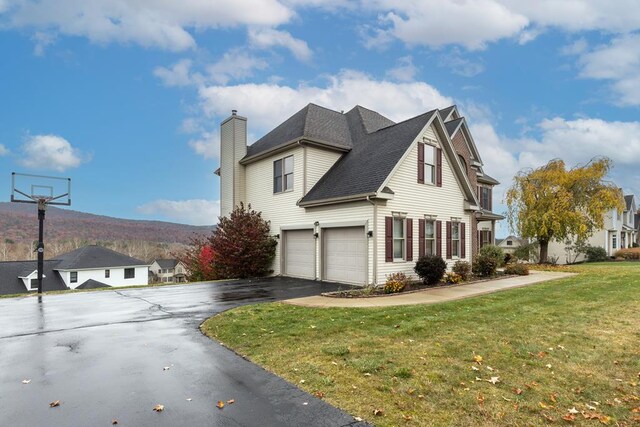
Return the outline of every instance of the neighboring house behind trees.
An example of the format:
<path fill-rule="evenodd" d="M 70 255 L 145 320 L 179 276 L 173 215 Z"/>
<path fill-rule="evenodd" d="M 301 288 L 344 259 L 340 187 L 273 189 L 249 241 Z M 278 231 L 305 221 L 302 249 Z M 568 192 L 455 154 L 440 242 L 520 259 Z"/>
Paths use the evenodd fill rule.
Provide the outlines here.
<path fill-rule="evenodd" d="M 59 256 L 54 259 L 44 261 L 43 280 L 43 290 L 48 291 L 53 290 L 80 289 L 102 287 L 113 287 L 148 284 L 148 265 L 142 261 L 97 245 L 89 245 Z M 0 294 L 22 293 L 37 290 L 37 261 L 17 261 L 13 262 L 0 262 Z"/>
<path fill-rule="evenodd" d="M 521 239 L 513 235 L 509 235 L 506 239 L 496 240 L 496 245 L 503 249 L 504 254 L 512 254 L 522 245 L 528 243 L 523 239 Z"/>
<path fill-rule="evenodd" d="M 271 223 L 271 233 L 279 239 L 273 268 L 274 274 L 355 284 L 384 283 L 387 273 L 402 272 L 415 277 L 413 268 L 418 257 L 424 254 L 439 254 L 451 265 L 457 260 L 471 260 L 481 243 L 493 243 L 495 222 L 503 217 L 491 212 L 492 187 L 498 182 L 484 173 L 482 161 L 464 118 L 460 117 L 455 106 L 430 112 L 396 123 L 374 111 L 358 106 L 343 114 L 310 103 L 249 147 L 246 142 L 247 119 L 234 113 L 221 124 L 220 186 L 221 215 L 227 215 L 240 203 L 249 204 Z"/>
<path fill-rule="evenodd" d="M 585 241 L 586 244 L 604 248 L 607 252 L 607 256 L 614 256 L 618 250 L 633 247 L 633 243 L 638 241 L 637 207 L 634 195 L 624 195 L 625 210 L 621 213 L 614 209 L 605 214 L 603 229 L 598 230 L 590 237 Z M 558 257 L 558 263 L 563 264 L 567 263 L 567 247 L 576 243 L 570 238 L 567 242 L 553 242 L 549 244 L 549 256 Z M 576 262 L 584 260 L 584 255 L 577 257 Z"/>
<path fill-rule="evenodd" d="M 186 281 L 186 267 L 182 262 L 176 259 L 156 259 L 150 265 L 149 269 L 153 276 L 155 281 L 160 282 L 173 282 L 177 283 Z"/>

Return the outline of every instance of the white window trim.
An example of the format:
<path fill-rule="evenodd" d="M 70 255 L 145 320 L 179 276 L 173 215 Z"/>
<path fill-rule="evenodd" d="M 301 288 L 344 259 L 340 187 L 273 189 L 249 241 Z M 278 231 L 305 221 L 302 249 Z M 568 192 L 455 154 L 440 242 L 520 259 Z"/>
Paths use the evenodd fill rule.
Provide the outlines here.
<path fill-rule="evenodd" d="M 393 234 L 393 262 L 406 262 L 406 234 L 407 236 L 406 230 L 407 224 L 405 216 L 398 215 L 394 215 L 393 217 L 392 234 L 395 230 L 395 220 L 401 220 L 402 222 L 403 238 L 397 238 Z M 396 240 L 402 240 L 402 258 L 397 258 L 395 252 L 395 244 Z"/>
<path fill-rule="evenodd" d="M 273 194 L 279 194 L 291 192 L 293 191 L 295 186 L 294 183 L 295 179 L 292 179 L 292 183 L 291 188 L 285 189 L 285 185 L 286 181 L 285 176 L 290 174 L 284 174 L 284 167 L 285 159 L 290 158 L 292 159 L 292 171 L 290 175 L 295 178 L 295 162 L 294 155 L 292 154 L 287 156 L 286 156 L 273 160 L 272 167 L 272 171 L 275 166 L 275 162 L 281 160 L 281 171 L 282 189 L 283 190 L 276 192 L 274 188 Z M 272 176 L 272 180 L 275 180 L 276 176 Z M 273 183 L 272 181 L 272 187 L 274 187 Z"/>
<path fill-rule="evenodd" d="M 427 249 L 429 243 L 431 243 L 431 254 L 435 256 L 437 252 L 436 243 L 437 239 L 436 220 L 436 216 L 432 215 L 425 215 L 424 222 L 425 222 L 424 231 L 425 239 L 424 237 L 425 243 L 425 254 L 428 254 Z M 428 222 L 433 222 L 433 238 L 427 238 L 426 227 Z"/>
<path fill-rule="evenodd" d="M 452 259 L 460 259 L 461 247 L 461 232 L 460 227 L 461 221 L 457 221 L 451 220 L 451 251 Z M 454 235 L 453 231 L 455 225 L 458 229 L 458 239 L 456 240 L 454 239 Z"/>
<path fill-rule="evenodd" d="M 437 146 L 427 141 L 424 145 L 424 159 L 423 164 L 424 184 L 434 186 L 436 185 L 437 177 Z M 433 152 L 433 164 L 427 163 L 426 158 L 427 160 L 426 151 L 427 149 L 431 149 Z M 433 168 L 433 172 L 431 177 L 431 181 L 427 181 L 427 165 L 432 166 Z"/>

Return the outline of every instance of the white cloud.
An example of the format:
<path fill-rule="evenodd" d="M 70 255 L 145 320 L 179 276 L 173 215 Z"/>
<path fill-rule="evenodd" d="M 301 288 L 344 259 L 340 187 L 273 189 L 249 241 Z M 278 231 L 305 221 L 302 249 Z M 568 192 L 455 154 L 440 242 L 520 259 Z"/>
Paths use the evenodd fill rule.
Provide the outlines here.
<path fill-rule="evenodd" d="M 494 0 L 461 1 L 431 0 L 369 0 L 363 2 L 368 6 L 378 10 L 384 15 L 383 31 L 410 45 L 424 45 L 435 47 L 451 44 L 460 44 L 469 49 L 484 49 L 487 43 L 514 36 L 521 32 L 529 23 L 527 17 Z M 376 37 L 381 38 L 379 32 Z"/>
<path fill-rule="evenodd" d="M 197 0 L 170 1 L 166 0 L 140 0 L 132 1 L 110 0 L 42 0 L 38 1 L 24 0 L 15 2 L 6 12 L 6 23 L 9 27 L 30 29 L 59 33 L 64 35 L 85 37 L 96 43 L 134 43 L 143 46 L 179 51 L 192 48 L 196 45 L 195 39 L 189 31 L 243 25 L 256 25 L 275 26 L 285 23 L 294 15 L 294 11 L 277 0 L 236 0 L 232 2 Z"/>
<path fill-rule="evenodd" d="M 255 47 L 262 48 L 283 47 L 289 50 L 298 60 L 305 61 L 309 61 L 312 56 L 312 52 L 305 41 L 295 38 L 289 33 L 285 31 L 281 31 L 270 28 L 250 28 L 248 33 L 250 44 Z"/>
<path fill-rule="evenodd" d="M 199 138 L 190 140 L 188 144 L 196 153 L 207 159 L 211 159 L 218 158 L 220 153 L 220 136 L 218 131 L 209 131 L 200 129 L 201 134 Z"/>
<path fill-rule="evenodd" d="M 35 43 L 33 53 L 37 56 L 43 56 L 46 48 L 54 43 L 56 39 L 56 36 L 46 32 L 36 31 L 32 37 L 32 41 Z"/>
<path fill-rule="evenodd" d="M 211 225 L 217 223 L 220 212 L 220 204 L 219 200 L 192 199 L 188 200 L 180 200 L 178 201 L 161 199 L 152 201 L 137 207 L 136 210 L 145 215 L 158 215 L 164 219 L 194 225 Z"/>
<path fill-rule="evenodd" d="M 457 48 L 453 48 L 447 53 L 441 55 L 438 62 L 438 65 L 450 68 L 453 73 L 466 77 L 472 77 L 484 71 L 484 65 L 478 62 L 476 62 L 464 57 L 464 54 Z"/>
<path fill-rule="evenodd" d="M 584 78 L 599 79 L 611 81 L 612 101 L 617 104 L 624 105 L 640 105 L 640 34 L 632 34 L 613 38 L 609 44 L 598 46 L 589 51 L 580 52 L 579 63 L 581 67 L 580 76 Z"/>
<path fill-rule="evenodd" d="M 84 162 L 90 160 L 89 156 L 85 155 L 75 148 L 64 138 L 56 135 L 37 135 L 28 137 L 22 147 L 22 158 L 19 162 L 24 166 L 33 169 L 56 170 L 54 171 L 62 172 L 68 169 L 77 167 Z"/>
<path fill-rule="evenodd" d="M 393 68 L 387 71 L 386 75 L 392 79 L 398 81 L 402 82 L 406 82 L 413 81 L 418 70 L 418 68 L 413 64 L 413 60 L 411 56 L 406 56 L 399 59 L 397 65 Z"/>
<path fill-rule="evenodd" d="M 7 148 L 2 144 L 0 144 L 0 156 L 4 156 L 8 154 L 9 153 L 9 149 Z"/>
<path fill-rule="evenodd" d="M 204 114 L 209 117 L 226 117 L 230 109 L 237 109 L 240 114 L 248 118 L 248 127 L 259 135 L 271 129 L 310 102 L 337 110 L 349 110 L 357 104 L 376 110 L 394 120 L 404 120 L 435 108 L 447 106 L 453 103 L 452 99 L 443 95 L 435 88 L 423 82 L 398 83 L 385 80 L 377 80 L 366 74 L 351 70 L 345 70 L 335 76 L 326 76 L 327 85 L 321 86 L 314 86 L 303 84 L 296 87 L 274 84 L 242 84 L 230 86 L 213 85 L 201 87 L 199 93 Z"/>
<path fill-rule="evenodd" d="M 570 56 L 579 55 L 585 52 L 588 48 L 588 43 L 585 38 L 580 38 L 572 43 L 561 48 L 560 54 Z"/>
<path fill-rule="evenodd" d="M 155 76 L 159 78 L 165 86 L 188 86 L 195 83 L 195 78 L 191 74 L 192 61 L 188 59 L 182 59 L 174 64 L 170 67 L 156 67 L 153 72 Z"/>
<path fill-rule="evenodd" d="M 207 67 L 208 74 L 215 83 L 225 84 L 232 80 L 241 80 L 252 76 L 255 70 L 263 70 L 268 67 L 268 63 L 263 59 L 251 55 L 240 49 L 232 49 L 224 54 L 222 58 L 217 62 Z"/>

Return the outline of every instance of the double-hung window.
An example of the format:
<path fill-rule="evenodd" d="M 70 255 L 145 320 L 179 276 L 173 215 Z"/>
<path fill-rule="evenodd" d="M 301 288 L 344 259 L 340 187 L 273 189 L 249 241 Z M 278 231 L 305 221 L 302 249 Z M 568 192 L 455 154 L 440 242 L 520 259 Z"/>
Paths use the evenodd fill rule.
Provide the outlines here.
<path fill-rule="evenodd" d="M 436 255 L 435 241 L 436 237 L 435 232 L 435 220 L 428 220 L 428 218 L 425 222 L 425 255 Z"/>
<path fill-rule="evenodd" d="M 426 144 L 424 146 L 424 182 L 430 184 L 435 184 L 436 180 L 436 147 Z"/>
<path fill-rule="evenodd" d="M 401 261 L 405 260 L 405 219 L 394 217 L 393 220 L 393 255 L 394 261 Z"/>
<path fill-rule="evenodd" d="M 78 279 L 78 272 L 70 272 L 70 283 L 77 283 Z"/>
<path fill-rule="evenodd" d="M 293 155 L 274 161 L 273 166 L 274 173 L 273 190 L 274 193 L 279 193 L 289 191 L 293 189 Z"/>
<path fill-rule="evenodd" d="M 451 237 L 452 257 L 460 257 L 460 222 L 451 222 Z"/>
<path fill-rule="evenodd" d="M 487 187 L 481 186 L 480 189 L 480 203 L 482 208 L 484 209 L 491 210 L 491 189 Z"/>
<path fill-rule="evenodd" d="M 124 279 L 130 279 L 135 278 L 135 268 L 125 268 L 124 271 Z"/>

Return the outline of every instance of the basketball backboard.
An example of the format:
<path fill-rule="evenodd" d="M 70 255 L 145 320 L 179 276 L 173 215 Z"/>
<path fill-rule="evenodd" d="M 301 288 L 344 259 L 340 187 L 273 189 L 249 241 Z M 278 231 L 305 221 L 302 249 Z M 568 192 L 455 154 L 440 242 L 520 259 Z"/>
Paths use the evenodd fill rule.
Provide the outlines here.
<path fill-rule="evenodd" d="M 12 172 L 12 184 L 11 201 L 22 203 L 36 203 L 43 202 L 49 205 L 58 205 L 67 206 L 71 205 L 71 178 L 66 178 L 27 174 L 23 174 Z"/>

